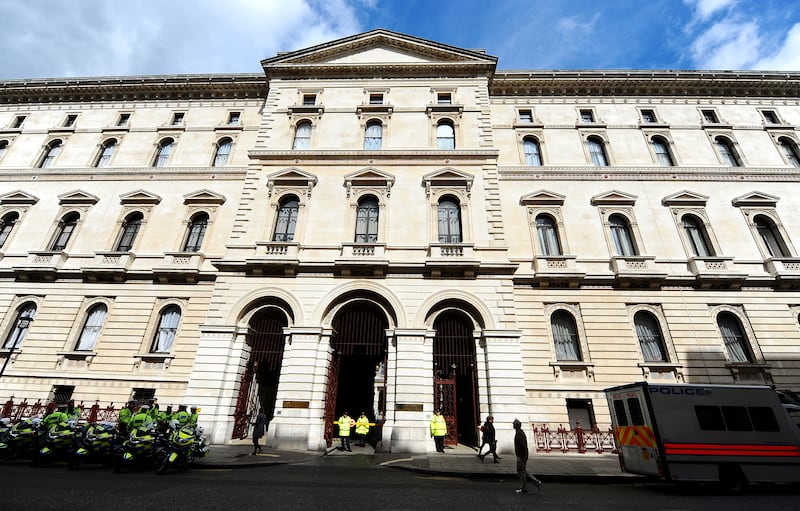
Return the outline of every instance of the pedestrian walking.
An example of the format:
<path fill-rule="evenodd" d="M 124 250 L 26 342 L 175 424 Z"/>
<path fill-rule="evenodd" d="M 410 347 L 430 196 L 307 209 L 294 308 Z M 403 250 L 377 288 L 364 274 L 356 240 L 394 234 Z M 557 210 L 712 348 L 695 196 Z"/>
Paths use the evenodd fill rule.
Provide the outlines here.
<path fill-rule="evenodd" d="M 487 416 L 486 420 L 482 427 L 482 443 L 478 455 L 482 462 L 487 455 L 491 453 L 493 456 L 494 463 L 498 463 L 501 458 L 497 455 L 496 450 L 497 445 L 495 428 L 493 424 L 494 419 L 492 415 Z M 484 445 L 488 445 L 489 451 L 483 454 L 480 453 Z"/>
<path fill-rule="evenodd" d="M 447 425 L 444 417 L 442 414 L 440 409 L 437 409 L 431 418 L 430 425 L 431 435 L 434 439 L 437 452 L 444 453 L 444 439 L 447 434 Z"/>
<path fill-rule="evenodd" d="M 356 435 L 358 439 L 358 445 L 361 447 L 365 447 L 366 437 L 369 431 L 370 423 L 369 418 L 364 414 L 366 413 L 362 411 L 359 417 L 356 421 L 355 425 L 355 429 Z"/>
<path fill-rule="evenodd" d="M 342 416 L 338 419 L 339 433 L 341 444 L 340 450 L 351 451 L 350 439 L 351 429 L 355 422 L 349 415 L 347 411 L 344 411 Z"/>
<path fill-rule="evenodd" d="M 254 423 L 253 438 L 253 444 L 254 448 L 252 454 L 255 455 L 262 452 L 262 448 L 259 444 L 260 438 L 265 435 L 265 431 L 267 418 L 263 410 L 264 409 L 259 409 L 256 419 Z"/>
<path fill-rule="evenodd" d="M 537 491 L 541 486 L 542 482 L 529 474 L 526 467 L 528 458 L 528 452 L 527 437 L 521 427 L 521 423 L 518 419 L 514 419 L 513 424 L 515 431 L 514 445 L 517 462 L 517 472 L 522 486 L 514 491 L 519 494 L 528 494 L 527 484 L 529 478 L 537 488 Z"/>

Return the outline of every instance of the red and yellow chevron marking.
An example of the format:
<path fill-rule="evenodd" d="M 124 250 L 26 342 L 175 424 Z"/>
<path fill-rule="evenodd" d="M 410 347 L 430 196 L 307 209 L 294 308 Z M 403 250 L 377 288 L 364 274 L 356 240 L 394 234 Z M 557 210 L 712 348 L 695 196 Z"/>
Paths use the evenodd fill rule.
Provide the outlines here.
<path fill-rule="evenodd" d="M 655 448 L 656 444 L 655 436 L 650 426 L 621 426 L 616 428 L 614 432 L 619 447 L 626 446 L 650 447 Z"/>
<path fill-rule="evenodd" d="M 693 443 L 664 443 L 665 454 L 670 455 L 690 455 L 713 456 L 736 456 L 759 457 L 800 457 L 800 448 L 795 445 L 774 445 L 752 444 L 715 444 Z"/>

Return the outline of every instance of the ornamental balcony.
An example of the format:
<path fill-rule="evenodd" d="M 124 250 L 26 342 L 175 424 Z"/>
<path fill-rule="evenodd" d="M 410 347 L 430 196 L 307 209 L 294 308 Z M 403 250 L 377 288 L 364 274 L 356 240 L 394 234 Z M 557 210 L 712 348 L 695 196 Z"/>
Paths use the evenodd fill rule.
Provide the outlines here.
<path fill-rule="evenodd" d="M 24 264 L 20 266 L 16 266 L 12 268 L 17 279 L 22 280 L 54 280 L 58 271 L 63 268 L 69 257 L 67 253 L 62 251 L 30 251 Z"/>
<path fill-rule="evenodd" d="M 169 252 L 164 254 L 161 264 L 153 267 L 154 278 L 161 282 L 181 282 L 194 283 L 199 279 L 201 267 L 205 259 L 204 254 L 197 252 Z"/>
<path fill-rule="evenodd" d="M 575 255 L 538 255 L 534 257 L 533 266 L 535 273 L 535 277 L 540 285 L 547 285 L 548 282 L 566 283 L 572 285 L 578 285 L 581 280 L 585 277 L 586 273 L 578 270 Z"/>
<path fill-rule="evenodd" d="M 99 252 L 95 252 L 95 256 L 91 264 L 82 267 L 81 270 L 85 279 L 92 281 L 104 280 L 123 281 L 126 275 L 131 268 L 135 259 L 135 255 L 130 252 L 114 252 L 103 251 Z"/>
<path fill-rule="evenodd" d="M 732 287 L 738 287 L 747 277 L 746 273 L 737 272 L 731 269 L 733 257 L 709 256 L 696 256 L 689 258 L 687 266 L 689 271 L 693 274 L 702 288 L 715 287 L 722 285 L 726 285 Z"/>
<path fill-rule="evenodd" d="M 340 255 L 336 258 L 335 263 L 336 268 L 340 275 L 347 276 L 384 276 L 389 264 L 386 255 L 386 247 L 384 243 L 343 243 L 341 247 Z"/>
<path fill-rule="evenodd" d="M 425 262 L 426 269 L 431 277 L 437 278 L 444 277 L 459 277 L 474 278 L 477 271 L 480 265 L 480 261 L 475 257 L 474 245 L 463 243 L 431 243 L 428 248 L 428 256 Z"/>
<path fill-rule="evenodd" d="M 778 281 L 784 284 L 795 286 L 800 285 L 800 258 L 773 258 L 765 259 L 764 264 L 765 271 Z"/>
<path fill-rule="evenodd" d="M 634 284 L 656 286 L 661 284 L 667 277 L 667 273 L 657 271 L 654 264 L 655 256 L 612 256 L 610 265 L 611 269 L 614 273 L 616 278 L 623 287 Z"/>

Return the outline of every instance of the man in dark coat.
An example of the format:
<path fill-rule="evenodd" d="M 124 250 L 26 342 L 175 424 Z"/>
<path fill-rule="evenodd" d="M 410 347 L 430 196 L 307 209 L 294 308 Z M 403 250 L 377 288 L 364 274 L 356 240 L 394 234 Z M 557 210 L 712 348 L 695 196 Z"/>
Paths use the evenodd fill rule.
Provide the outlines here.
<path fill-rule="evenodd" d="M 482 428 L 483 434 L 483 439 L 478 456 L 482 462 L 487 454 L 493 454 L 494 463 L 499 463 L 500 458 L 496 452 L 497 443 L 496 440 L 495 429 L 493 422 L 494 419 L 492 415 L 488 416 Z M 486 453 L 480 455 L 483 445 L 488 445 L 489 449 Z"/>
<path fill-rule="evenodd" d="M 543 483 L 528 473 L 526 466 L 528 458 L 528 451 L 527 438 L 524 432 L 521 428 L 521 423 L 518 419 L 514 419 L 513 424 L 515 431 L 514 445 L 515 449 L 515 453 L 517 460 L 517 472 L 522 486 L 514 491 L 519 494 L 528 494 L 527 485 L 527 480 L 530 479 L 536 486 L 538 490 Z"/>
<path fill-rule="evenodd" d="M 267 419 L 263 409 L 260 409 L 254 424 L 253 436 L 252 434 L 254 448 L 253 455 L 259 453 L 263 450 L 259 444 L 260 438 L 264 436 L 265 432 L 265 428 Z"/>

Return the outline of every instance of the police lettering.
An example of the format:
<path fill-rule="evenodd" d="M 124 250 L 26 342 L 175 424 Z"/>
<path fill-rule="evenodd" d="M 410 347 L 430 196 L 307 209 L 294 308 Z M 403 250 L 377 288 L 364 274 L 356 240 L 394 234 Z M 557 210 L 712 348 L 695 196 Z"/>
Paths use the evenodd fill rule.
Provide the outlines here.
<path fill-rule="evenodd" d="M 660 387 L 650 386 L 648 391 L 652 394 L 673 395 L 694 395 L 703 396 L 707 394 L 706 390 L 704 388 L 684 387 Z"/>

